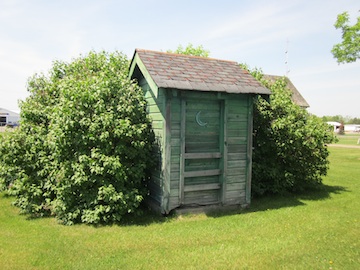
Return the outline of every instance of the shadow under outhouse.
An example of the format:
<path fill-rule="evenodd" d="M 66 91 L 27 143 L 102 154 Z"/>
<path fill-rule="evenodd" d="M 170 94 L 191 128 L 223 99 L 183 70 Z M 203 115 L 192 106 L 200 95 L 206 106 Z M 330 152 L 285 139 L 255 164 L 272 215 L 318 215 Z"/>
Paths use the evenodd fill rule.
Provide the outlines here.
<path fill-rule="evenodd" d="M 148 199 L 151 205 L 165 215 L 175 208 L 183 207 L 212 205 L 219 206 L 237 205 L 244 206 L 250 204 L 252 155 L 252 139 L 253 97 L 258 94 L 267 95 L 271 92 L 265 88 L 246 71 L 239 66 L 236 62 L 207 58 L 136 49 L 130 67 L 130 77 L 137 80 L 143 90 L 147 103 L 147 109 L 152 121 L 152 125 L 158 145 L 158 156 L 159 166 L 153 171 L 149 187 L 150 194 Z"/>

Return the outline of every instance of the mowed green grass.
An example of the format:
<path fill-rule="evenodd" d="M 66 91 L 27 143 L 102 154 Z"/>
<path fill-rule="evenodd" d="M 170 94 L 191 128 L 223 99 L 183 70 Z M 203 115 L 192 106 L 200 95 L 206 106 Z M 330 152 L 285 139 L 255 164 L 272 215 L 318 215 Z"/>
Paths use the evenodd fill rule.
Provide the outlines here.
<path fill-rule="evenodd" d="M 338 140 L 337 144 L 352 145 L 357 146 L 355 145 L 360 146 L 360 144 L 357 144 L 357 143 L 360 138 L 360 134 L 359 134 L 353 133 L 355 134 L 338 135 L 337 136 Z"/>
<path fill-rule="evenodd" d="M 30 219 L 18 213 L 18 209 L 10 205 L 13 199 L 0 194 L 0 269 L 360 269 L 360 149 L 335 148 L 330 148 L 331 168 L 328 175 L 324 180 L 325 187 L 322 191 L 296 195 L 268 197 L 254 200 L 250 209 L 220 213 L 164 217 L 159 217 L 148 214 L 120 226 L 93 227 L 84 225 L 66 226 L 58 224 L 54 218 Z"/>

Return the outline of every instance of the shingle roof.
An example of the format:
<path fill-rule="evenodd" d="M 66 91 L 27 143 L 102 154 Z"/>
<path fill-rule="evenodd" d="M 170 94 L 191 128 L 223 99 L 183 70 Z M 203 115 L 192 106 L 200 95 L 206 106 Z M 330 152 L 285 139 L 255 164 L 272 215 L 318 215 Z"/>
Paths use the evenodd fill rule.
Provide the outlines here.
<path fill-rule="evenodd" d="M 293 84 L 288 77 L 285 77 L 286 83 L 287 83 L 287 87 L 291 90 L 292 94 L 292 100 L 293 102 L 301 107 L 306 108 L 310 107 L 306 100 L 304 98 Z M 265 75 L 265 78 L 272 82 L 274 82 L 279 79 L 283 78 L 282 76 L 272 75 Z"/>
<path fill-rule="evenodd" d="M 270 91 L 264 87 L 246 71 L 239 66 L 236 62 L 193 56 L 136 49 L 135 54 L 137 54 L 145 66 L 148 72 L 156 84 L 160 88 L 172 88 L 186 90 L 211 91 L 233 93 L 247 93 L 270 94 Z"/>

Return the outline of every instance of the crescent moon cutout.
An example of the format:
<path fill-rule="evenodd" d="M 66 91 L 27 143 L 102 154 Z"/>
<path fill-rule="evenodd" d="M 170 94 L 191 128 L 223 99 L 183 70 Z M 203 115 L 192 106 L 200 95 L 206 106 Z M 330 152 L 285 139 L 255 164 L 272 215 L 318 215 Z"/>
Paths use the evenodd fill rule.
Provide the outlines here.
<path fill-rule="evenodd" d="M 196 117 L 196 121 L 198 125 L 203 127 L 207 125 L 209 123 L 201 121 L 200 117 L 201 113 L 201 111 L 200 111 L 198 112 L 197 113 L 195 119 Z"/>

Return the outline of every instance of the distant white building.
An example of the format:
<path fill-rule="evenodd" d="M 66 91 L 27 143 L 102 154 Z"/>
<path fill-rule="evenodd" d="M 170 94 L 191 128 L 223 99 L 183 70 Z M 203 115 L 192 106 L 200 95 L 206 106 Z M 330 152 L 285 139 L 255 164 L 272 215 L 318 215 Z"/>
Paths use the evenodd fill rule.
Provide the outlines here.
<path fill-rule="evenodd" d="M 326 123 L 333 127 L 333 131 L 337 133 L 341 131 L 340 130 L 342 124 L 338 122 L 330 121 L 329 121 Z"/>
<path fill-rule="evenodd" d="M 360 125 L 358 124 L 348 124 L 344 125 L 345 132 L 360 132 Z"/>
<path fill-rule="evenodd" d="M 0 108 L 0 126 L 7 126 L 5 125 L 15 126 L 19 125 L 20 117 L 21 116 L 17 113 L 7 110 L 3 108 Z"/>

